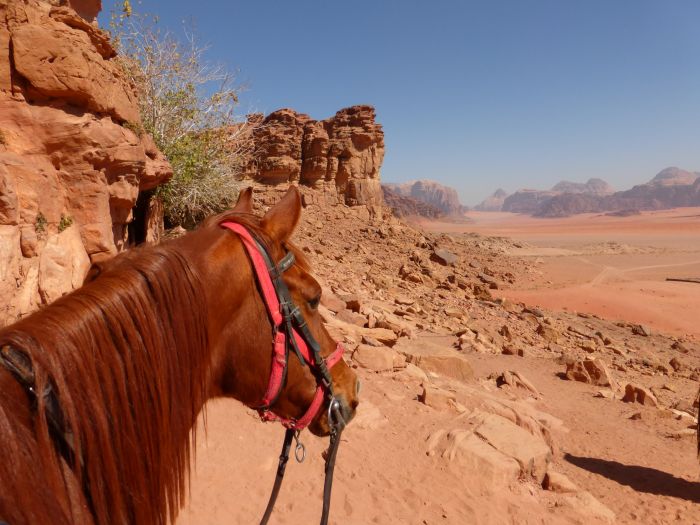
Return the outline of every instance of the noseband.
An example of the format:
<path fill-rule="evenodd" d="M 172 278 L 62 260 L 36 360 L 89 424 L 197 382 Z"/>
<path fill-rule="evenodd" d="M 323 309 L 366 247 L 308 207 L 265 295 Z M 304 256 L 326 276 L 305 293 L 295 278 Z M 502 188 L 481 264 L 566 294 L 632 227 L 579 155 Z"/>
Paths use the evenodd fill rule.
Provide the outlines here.
<path fill-rule="evenodd" d="M 304 461 L 304 449 L 298 439 L 299 432 L 308 426 L 317 416 L 324 402 L 328 401 L 328 424 L 330 428 L 330 444 L 326 458 L 323 506 L 321 525 L 326 525 L 328 517 L 334 465 L 341 434 L 346 424 L 341 412 L 340 402 L 335 395 L 329 370 L 342 359 L 344 348 L 339 342 L 335 350 L 326 358 L 322 357 L 320 345 L 311 332 L 300 310 L 294 303 L 288 288 L 281 275 L 296 262 L 293 253 L 289 252 L 275 265 L 265 246 L 242 225 L 234 222 L 225 222 L 220 225 L 233 231 L 241 238 L 249 258 L 273 328 L 272 332 L 273 346 L 271 370 L 268 386 L 260 402 L 256 407 L 263 421 L 278 421 L 287 429 L 279 461 L 275 483 L 261 525 L 267 524 L 281 486 L 293 439 L 297 440 L 296 456 L 298 461 Z M 308 366 L 316 380 L 317 385 L 313 400 L 303 415 L 299 419 L 281 417 L 272 410 L 286 383 L 290 350 L 294 352 L 303 366 Z"/>

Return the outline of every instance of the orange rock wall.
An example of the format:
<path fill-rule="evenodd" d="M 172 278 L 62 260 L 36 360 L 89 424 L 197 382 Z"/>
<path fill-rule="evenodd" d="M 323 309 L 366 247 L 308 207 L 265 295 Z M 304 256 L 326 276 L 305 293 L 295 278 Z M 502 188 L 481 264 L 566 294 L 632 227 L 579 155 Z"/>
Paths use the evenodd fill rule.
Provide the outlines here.
<path fill-rule="evenodd" d="M 98 28 L 94 19 L 100 8 L 99 0 L 66 1 L 0 0 L 0 295 L 0 326 L 62 295 L 80 284 L 91 261 L 114 254 L 129 245 L 127 229 L 139 191 L 153 188 L 171 176 L 171 168 L 148 135 L 133 132 L 141 127 L 136 99 L 114 60 L 115 54 L 105 33 Z"/>
<path fill-rule="evenodd" d="M 338 200 L 349 205 L 381 206 L 383 201 L 380 183 L 380 170 L 384 155 L 384 137 L 381 125 L 376 123 L 374 107 L 363 105 L 350 107 L 338 111 L 334 117 L 320 121 L 313 120 L 308 116 L 287 108 L 276 111 L 265 117 L 255 134 L 258 153 L 250 168 L 251 176 L 263 184 L 287 184 L 295 182 L 314 188 L 326 190 L 326 194 L 335 194 Z"/>

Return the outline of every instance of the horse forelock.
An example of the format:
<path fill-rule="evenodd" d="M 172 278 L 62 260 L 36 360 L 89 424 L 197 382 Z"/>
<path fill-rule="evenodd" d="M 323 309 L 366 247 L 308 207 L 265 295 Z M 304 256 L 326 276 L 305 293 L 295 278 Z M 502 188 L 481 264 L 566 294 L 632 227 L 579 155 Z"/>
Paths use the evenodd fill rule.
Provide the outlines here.
<path fill-rule="evenodd" d="M 90 502 L 96 523 L 165 523 L 174 518 L 183 501 L 188 474 L 194 422 L 209 390 L 210 365 L 207 353 L 207 309 L 201 279 L 180 250 L 184 242 L 138 249 L 117 258 L 93 282 L 0 332 L 0 347 L 8 344 L 29 356 L 35 372 L 38 392 L 49 382 L 55 390 L 79 461 L 72 467 Z M 68 507 L 46 501 L 47 495 L 64 489 L 58 457 L 51 450 L 50 435 L 40 400 L 33 430 L 11 421 L 19 403 L 0 390 L 0 441 L 12 457 L 0 470 L 0 518 L 18 522 L 40 522 L 42 507 L 53 523 L 71 522 Z M 36 463 L 28 468 L 22 462 Z"/>

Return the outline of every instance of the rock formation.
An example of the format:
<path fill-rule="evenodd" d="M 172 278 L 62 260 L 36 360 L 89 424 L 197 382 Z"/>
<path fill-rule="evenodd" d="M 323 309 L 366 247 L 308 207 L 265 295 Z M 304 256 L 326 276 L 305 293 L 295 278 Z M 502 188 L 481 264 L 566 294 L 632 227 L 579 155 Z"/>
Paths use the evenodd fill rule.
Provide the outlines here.
<path fill-rule="evenodd" d="M 577 183 L 566 181 L 562 181 L 553 186 L 550 190 L 543 191 L 539 190 L 524 189 L 516 192 L 505 199 L 501 210 L 516 213 L 538 214 L 540 209 L 549 203 L 549 201 L 555 197 L 562 195 L 566 195 L 568 200 L 576 200 L 575 198 L 570 199 L 570 196 L 577 195 L 585 196 L 578 200 L 584 200 L 589 196 L 602 196 L 610 194 L 615 190 L 606 182 L 600 179 L 592 178 L 585 183 Z"/>
<path fill-rule="evenodd" d="M 605 195 L 613 193 L 614 191 L 613 187 L 604 180 L 597 178 L 591 178 L 585 183 L 578 183 L 567 181 L 561 181 L 551 188 L 551 191 L 559 193 L 585 194 L 596 195 Z"/>
<path fill-rule="evenodd" d="M 392 211 L 396 217 L 406 217 L 417 216 L 435 219 L 444 215 L 443 211 L 431 205 L 413 198 L 404 196 L 392 189 L 389 185 L 383 184 L 382 187 L 384 202 Z"/>
<path fill-rule="evenodd" d="M 139 191 L 153 188 L 171 175 L 170 166 L 148 136 L 134 131 L 140 129 L 140 118 L 134 96 L 114 59 L 115 53 L 106 34 L 98 29 L 94 20 L 101 6 L 99 0 L 25 0 L 0 3 L 0 292 L 4 299 L 0 319 L 2 325 L 60 296 L 80 284 L 90 261 L 116 253 L 129 243 L 128 227 Z"/>
<path fill-rule="evenodd" d="M 443 215 L 456 217 L 462 215 L 466 209 L 460 202 L 456 190 L 452 188 L 431 180 L 420 180 L 397 184 L 384 184 L 388 189 L 402 197 L 407 197 L 427 204 L 434 208 L 438 209 Z"/>
<path fill-rule="evenodd" d="M 509 196 L 505 199 L 502 207 L 502 211 L 515 213 L 532 214 L 538 210 L 542 204 L 559 194 L 552 191 L 546 191 L 530 189 L 523 189 L 517 191 Z"/>
<path fill-rule="evenodd" d="M 334 117 L 320 121 L 313 120 L 308 116 L 287 108 L 278 110 L 265 117 L 255 132 L 257 155 L 249 167 L 249 175 L 263 184 L 286 184 L 293 182 L 330 192 L 347 205 L 365 205 L 373 207 L 382 205 L 382 193 L 380 185 L 380 170 L 384 154 L 384 137 L 381 125 L 376 123 L 374 107 L 362 105 L 339 110 Z"/>
<path fill-rule="evenodd" d="M 489 197 L 476 206 L 475 205 L 474 210 L 479 211 L 501 211 L 505 200 L 508 196 L 508 193 L 504 190 L 500 188 Z"/>
<path fill-rule="evenodd" d="M 537 216 L 544 217 L 562 217 L 580 213 L 617 212 L 627 210 L 653 210 L 693 206 L 700 206 L 700 178 L 698 174 L 672 167 L 661 171 L 650 181 L 644 184 L 638 185 L 628 190 L 606 195 L 588 194 L 573 194 L 567 193 L 558 195 L 543 203 L 532 213 Z"/>

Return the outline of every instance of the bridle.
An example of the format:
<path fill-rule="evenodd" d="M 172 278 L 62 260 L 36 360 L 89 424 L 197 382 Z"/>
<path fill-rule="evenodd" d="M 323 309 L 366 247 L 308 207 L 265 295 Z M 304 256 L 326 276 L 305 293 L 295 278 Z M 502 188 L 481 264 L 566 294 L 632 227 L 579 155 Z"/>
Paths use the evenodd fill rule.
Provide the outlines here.
<path fill-rule="evenodd" d="M 282 450 L 279 460 L 275 482 L 261 525 L 267 524 L 280 490 L 290 453 L 292 440 L 296 440 L 295 458 L 300 462 L 304 460 L 305 450 L 299 439 L 299 433 L 316 418 L 324 402 L 328 402 L 328 424 L 330 428 L 330 445 L 326 456 L 323 506 L 321 525 L 327 525 L 334 468 L 341 434 L 346 425 L 341 409 L 341 403 L 335 395 L 329 370 L 342 359 L 344 348 L 339 342 L 335 350 L 325 359 L 321 354 L 321 348 L 309 329 L 301 312 L 294 302 L 281 275 L 296 262 L 293 253 L 289 252 L 275 265 L 263 243 L 258 240 L 242 225 L 234 222 L 225 222 L 220 225 L 239 235 L 250 259 L 259 288 L 273 327 L 273 348 L 271 370 L 268 386 L 260 402 L 255 407 L 264 421 L 279 421 L 286 429 Z M 61 454 L 70 466 L 77 459 L 79 466 L 84 469 L 81 455 L 73 449 L 71 437 L 66 429 L 65 420 L 54 389 L 49 381 L 43 392 L 37 392 L 35 375 L 30 357 L 9 345 L 5 345 L 0 348 L 0 366 L 7 368 L 26 391 L 35 408 L 39 406 L 39 398 L 43 398 L 49 430 Z M 274 412 L 274 406 L 286 383 L 290 349 L 296 354 L 303 366 L 308 366 L 317 381 L 317 387 L 311 404 L 299 419 L 282 418 Z M 90 508 L 89 491 L 84 491 Z"/>
<path fill-rule="evenodd" d="M 306 453 L 299 439 L 299 433 L 315 419 L 324 403 L 328 402 L 328 424 L 330 428 L 330 445 L 326 456 L 323 506 L 321 525 L 327 525 L 334 467 L 341 434 L 346 424 L 342 414 L 340 401 L 335 395 L 329 370 L 342 359 L 344 348 L 339 342 L 335 350 L 325 359 L 321 354 L 320 345 L 311 332 L 301 312 L 294 302 L 282 274 L 294 264 L 295 258 L 290 250 L 276 265 L 265 247 L 245 226 L 235 222 L 223 222 L 221 226 L 231 230 L 239 236 L 249 257 L 261 296 L 265 304 L 272 325 L 273 346 L 271 370 L 268 385 L 260 403 L 255 407 L 263 421 L 279 421 L 286 429 L 275 481 L 267 507 L 260 524 L 267 525 L 282 483 L 293 439 L 297 441 L 295 452 L 296 460 L 302 462 Z M 298 419 L 288 419 L 278 415 L 272 410 L 286 382 L 290 350 L 294 352 L 303 366 L 308 366 L 316 380 L 317 388 L 311 403 L 304 414 Z"/>

